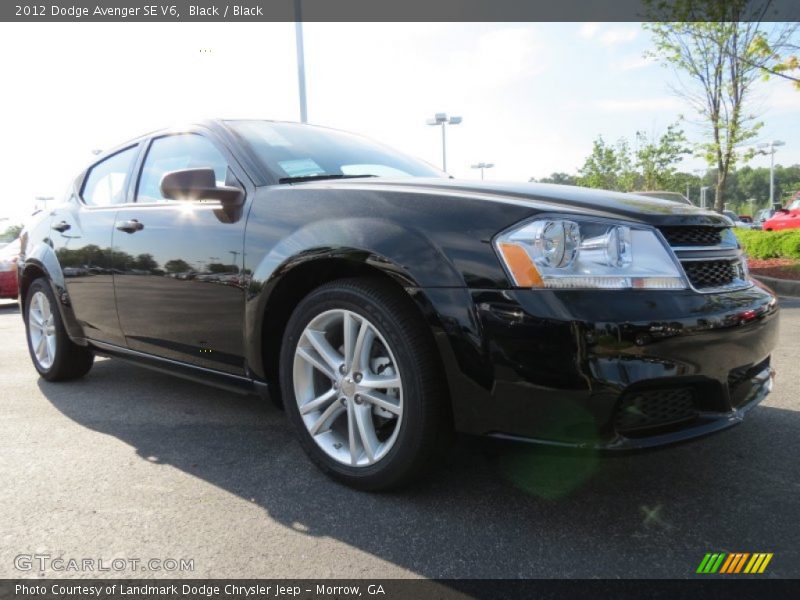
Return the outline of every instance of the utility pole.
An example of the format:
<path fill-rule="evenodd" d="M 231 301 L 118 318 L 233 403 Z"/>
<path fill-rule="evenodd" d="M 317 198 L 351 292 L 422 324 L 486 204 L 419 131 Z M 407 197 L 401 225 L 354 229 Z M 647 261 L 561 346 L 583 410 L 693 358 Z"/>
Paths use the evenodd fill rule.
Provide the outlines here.
<path fill-rule="evenodd" d="M 301 0 L 294 0 L 296 46 L 298 77 L 298 85 L 300 109 L 300 119 L 302 123 L 307 123 L 307 111 L 306 88 L 305 74 L 304 53 L 304 47 L 301 6 Z"/>

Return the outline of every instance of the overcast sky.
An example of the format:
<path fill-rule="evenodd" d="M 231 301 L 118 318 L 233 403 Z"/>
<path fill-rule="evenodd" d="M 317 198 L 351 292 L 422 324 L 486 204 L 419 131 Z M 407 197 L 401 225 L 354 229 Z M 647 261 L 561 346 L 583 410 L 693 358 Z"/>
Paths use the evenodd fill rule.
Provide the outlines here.
<path fill-rule="evenodd" d="M 650 36 L 636 23 L 583 24 L 305 24 L 309 121 L 357 132 L 439 165 L 441 161 L 440 132 L 424 123 L 436 111 L 462 116 L 463 123 L 448 130 L 448 168 L 455 177 L 479 178 L 469 165 L 479 161 L 496 163 L 486 179 L 525 180 L 558 171 L 575 172 L 590 151 L 592 140 L 600 133 L 609 141 L 643 130 L 659 135 L 680 113 L 692 118 L 690 108 L 670 92 L 671 72 L 642 58 Z M 61 196 L 74 175 L 92 159 L 91 150 L 106 148 L 153 129 L 206 117 L 299 119 L 293 24 L 1 23 L 0 28 L 0 159 L 6 184 L 0 199 L 0 215 L 17 220 L 31 211 L 35 196 Z M 800 94 L 781 81 L 763 83 L 753 107 L 761 110 L 765 124 L 759 141 L 778 138 L 787 142 L 776 157 L 780 164 L 800 163 Z M 688 122 L 685 127 L 691 139 L 699 139 L 697 127 Z M 768 157 L 757 157 L 751 165 L 769 165 Z M 686 170 L 703 166 L 698 160 L 687 160 Z"/>

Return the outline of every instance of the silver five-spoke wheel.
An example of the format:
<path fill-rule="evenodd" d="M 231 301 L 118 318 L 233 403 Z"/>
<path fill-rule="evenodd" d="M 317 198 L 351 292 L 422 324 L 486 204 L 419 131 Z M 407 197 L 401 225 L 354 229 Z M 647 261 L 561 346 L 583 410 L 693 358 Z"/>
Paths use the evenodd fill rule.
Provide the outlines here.
<path fill-rule="evenodd" d="M 56 327 L 51 305 L 46 295 L 41 291 L 36 291 L 31 299 L 28 314 L 28 333 L 35 358 L 41 368 L 48 369 L 52 366 L 56 352 Z"/>
<path fill-rule="evenodd" d="M 338 462 L 352 466 L 370 466 L 383 458 L 393 446 L 400 430 L 403 414 L 403 387 L 398 365 L 389 345 L 374 325 L 363 316 L 349 310 L 337 309 L 321 313 L 308 324 L 300 337 L 295 351 L 293 367 L 295 397 L 302 420 L 317 445 L 329 456 Z"/>

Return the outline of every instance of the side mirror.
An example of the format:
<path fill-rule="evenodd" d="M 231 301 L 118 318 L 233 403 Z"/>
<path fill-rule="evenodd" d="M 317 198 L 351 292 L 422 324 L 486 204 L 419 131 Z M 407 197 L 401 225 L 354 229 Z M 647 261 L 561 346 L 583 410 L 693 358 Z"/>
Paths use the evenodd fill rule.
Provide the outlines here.
<path fill-rule="evenodd" d="M 197 168 L 180 170 L 167 173 L 163 176 L 160 185 L 162 195 L 167 199 L 192 201 L 203 200 L 216 200 L 226 207 L 240 206 L 244 199 L 243 191 L 237 187 L 217 185 L 214 170 L 210 168 Z"/>

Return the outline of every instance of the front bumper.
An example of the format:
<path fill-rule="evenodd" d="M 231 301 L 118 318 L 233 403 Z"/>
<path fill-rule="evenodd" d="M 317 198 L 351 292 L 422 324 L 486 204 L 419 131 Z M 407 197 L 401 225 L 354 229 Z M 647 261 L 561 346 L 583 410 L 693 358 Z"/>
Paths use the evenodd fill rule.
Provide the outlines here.
<path fill-rule="evenodd" d="M 767 289 L 757 285 L 749 289 L 717 294 L 701 294 L 691 291 L 619 291 L 475 290 L 460 292 L 469 295 L 471 310 L 459 311 L 457 290 L 436 290 L 430 297 L 443 326 L 440 347 L 448 376 L 456 428 L 463 432 L 563 445 L 608 449 L 641 448 L 673 443 L 733 426 L 772 390 L 772 374 L 769 359 L 778 337 L 778 303 Z"/>

